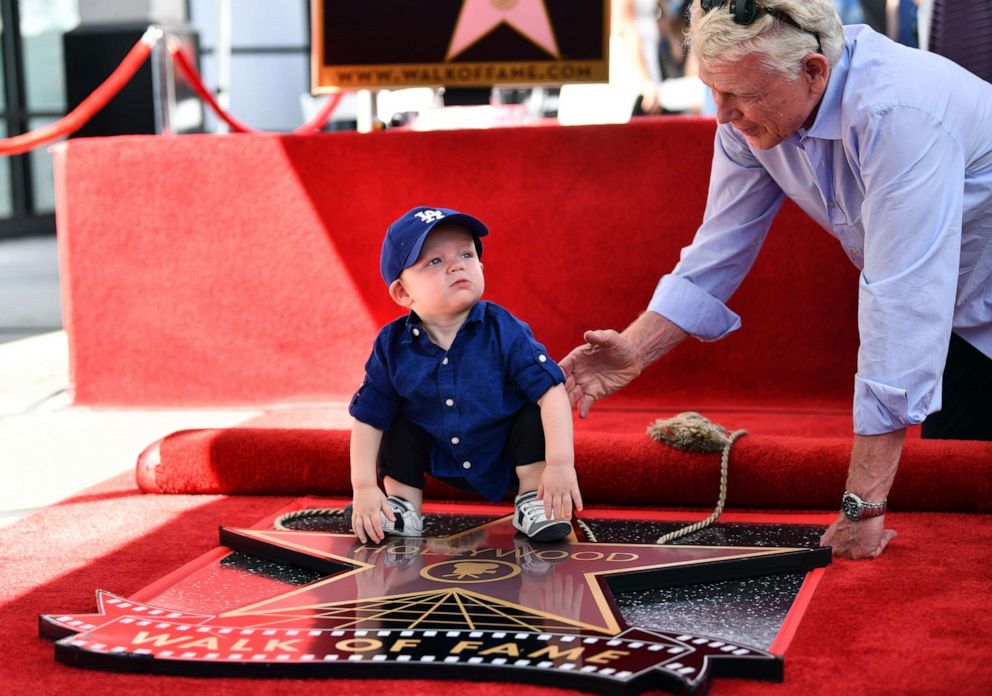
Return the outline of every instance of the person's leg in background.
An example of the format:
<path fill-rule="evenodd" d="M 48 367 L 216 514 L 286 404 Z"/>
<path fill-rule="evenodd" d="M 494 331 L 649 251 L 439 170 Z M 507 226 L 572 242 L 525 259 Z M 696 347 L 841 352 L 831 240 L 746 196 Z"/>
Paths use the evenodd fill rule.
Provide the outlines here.
<path fill-rule="evenodd" d="M 929 415 L 922 425 L 922 437 L 926 439 L 992 440 L 992 358 L 987 356 L 963 339 L 952 333 L 943 377 L 942 410 Z"/>
<path fill-rule="evenodd" d="M 886 0 L 861 0 L 861 7 L 865 22 L 876 31 L 883 34 L 886 34 Z"/>

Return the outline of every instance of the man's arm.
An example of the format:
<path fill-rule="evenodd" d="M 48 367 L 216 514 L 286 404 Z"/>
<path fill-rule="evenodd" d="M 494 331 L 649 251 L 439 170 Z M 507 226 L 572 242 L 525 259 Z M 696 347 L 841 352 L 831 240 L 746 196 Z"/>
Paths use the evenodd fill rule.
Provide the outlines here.
<path fill-rule="evenodd" d="M 858 316 L 860 343 L 854 391 L 854 433 L 861 435 L 885 434 L 921 422 L 940 405 L 940 384 L 952 328 L 960 269 L 965 178 L 965 155 L 961 147 L 934 118 L 917 109 L 902 108 L 873 115 L 859 131 L 860 174 L 866 189 L 861 212 L 864 231 L 863 268 L 859 280 Z"/>
<path fill-rule="evenodd" d="M 855 435 L 846 485 L 846 491 L 856 494 L 867 502 L 881 502 L 885 500 L 894 481 L 905 436 L 905 428 L 884 434 L 871 436 Z M 895 531 L 884 527 L 884 515 L 859 521 L 851 521 L 842 512 L 821 538 L 821 545 L 833 547 L 833 554 L 852 559 L 873 558 L 878 556 L 896 535 Z"/>
<path fill-rule="evenodd" d="M 854 440 L 846 489 L 869 502 L 882 502 L 886 497 L 896 474 L 907 425 L 922 422 L 940 403 L 940 381 L 952 326 L 960 263 L 965 157 L 960 145 L 935 118 L 916 108 L 896 108 L 872 114 L 859 130 L 857 148 L 866 193 L 861 213 L 864 230 L 864 265 L 859 281 L 859 352 L 854 394 Z M 896 534 L 885 527 L 884 516 L 854 522 L 840 515 L 820 541 L 833 547 L 835 554 L 852 559 L 877 557 Z"/>
<path fill-rule="evenodd" d="M 751 152 L 744 139 L 728 123 L 717 128 L 706 208 L 703 221 L 690 246 L 683 249 L 679 263 L 671 273 L 661 278 L 646 311 L 621 333 L 611 330 L 585 332 L 585 344 L 575 349 L 561 362 L 570 401 L 578 406 L 580 417 L 586 418 L 592 404 L 628 384 L 645 368 L 690 335 L 705 341 L 717 340 L 739 328 L 741 319 L 723 303 L 734 293 L 752 265 L 762 245 L 772 220 L 784 201 L 784 193 Z"/>

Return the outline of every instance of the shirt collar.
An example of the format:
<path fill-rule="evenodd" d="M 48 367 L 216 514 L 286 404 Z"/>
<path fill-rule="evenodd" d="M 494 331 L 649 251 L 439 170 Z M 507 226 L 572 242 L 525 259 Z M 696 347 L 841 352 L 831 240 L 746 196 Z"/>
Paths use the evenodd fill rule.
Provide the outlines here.
<path fill-rule="evenodd" d="M 469 315 L 466 319 L 465 323 L 475 323 L 482 322 L 485 316 L 487 302 L 479 301 L 473 307 Z"/>
<path fill-rule="evenodd" d="M 850 61 L 850 44 L 845 40 L 844 49 L 836 65 L 831 69 L 826 90 L 821 100 L 817 114 L 811 127 L 807 129 L 800 128 L 796 134 L 801 142 L 808 138 L 835 140 L 841 139 L 841 109 L 843 93 L 846 83 Z"/>
<path fill-rule="evenodd" d="M 404 342 L 409 342 L 415 328 L 419 332 L 424 332 L 425 330 L 422 325 L 422 321 L 415 311 L 410 311 L 405 321 Z M 463 325 L 471 323 L 478 323 L 484 320 L 486 312 L 486 302 L 480 301 L 473 306 Z"/>

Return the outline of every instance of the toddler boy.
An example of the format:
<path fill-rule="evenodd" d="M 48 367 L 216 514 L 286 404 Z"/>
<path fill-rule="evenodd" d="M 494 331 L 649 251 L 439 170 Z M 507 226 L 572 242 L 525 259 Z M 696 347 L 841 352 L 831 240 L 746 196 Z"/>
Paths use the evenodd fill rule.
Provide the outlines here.
<path fill-rule="evenodd" d="M 492 501 L 499 501 L 512 485 L 518 485 L 513 525 L 535 541 L 557 541 L 569 535 L 573 500 L 577 510 L 583 509 L 574 466 L 571 410 L 562 372 L 525 325 L 500 306 L 481 300 L 484 289 L 481 239 L 489 229 L 475 217 L 445 208 L 415 207 L 388 227 L 379 266 L 391 298 L 410 313 L 381 328 L 366 366 L 366 376 L 348 409 L 355 420 L 351 436 L 352 526 L 360 541 L 381 542 L 385 535 L 420 536 L 423 530 L 422 503 L 425 471 L 450 485 L 475 491 Z M 377 469 L 383 479 L 384 493 L 377 484 Z"/>

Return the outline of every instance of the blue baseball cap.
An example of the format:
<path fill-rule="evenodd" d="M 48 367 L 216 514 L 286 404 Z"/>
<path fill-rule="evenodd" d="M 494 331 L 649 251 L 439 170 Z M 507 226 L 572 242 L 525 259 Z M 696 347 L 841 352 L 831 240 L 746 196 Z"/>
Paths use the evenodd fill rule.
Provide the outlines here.
<path fill-rule="evenodd" d="M 482 246 L 479 238 L 488 234 L 488 229 L 485 224 L 473 216 L 450 209 L 418 206 L 406 212 L 388 227 L 383 243 L 380 264 L 381 275 L 388 286 L 402 274 L 403 270 L 413 265 L 418 258 L 427 235 L 438 225 L 456 224 L 465 228 L 475 237 L 476 248 L 481 258 Z"/>

